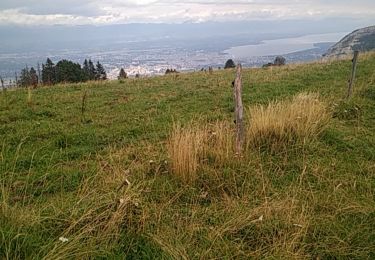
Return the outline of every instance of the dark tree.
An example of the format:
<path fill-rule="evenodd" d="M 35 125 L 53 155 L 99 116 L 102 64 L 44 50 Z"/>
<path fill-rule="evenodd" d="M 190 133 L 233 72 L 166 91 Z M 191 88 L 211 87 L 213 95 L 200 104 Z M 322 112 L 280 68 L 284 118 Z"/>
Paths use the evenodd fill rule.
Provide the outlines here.
<path fill-rule="evenodd" d="M 38 86 L 40 84 L 42 79 L 41 76 L 41 71 L 40 64 L 38 61 L 37 65 L 38 79 Z"/>
<path fill-rule="evenodd" d="M 277 56 L 274 61 L 274 65 L 277 66 L 282 66 L 286 64 L 286 60 L 285 58 L 281 56 Z"/>
<path fill-rule="evenodd" d="M 83 71 L 85 79 L 86 80 L 90 80 L 90 74 L 89 63 L 87 59 L 86 58 L 83 64 Z"/>
<path fill-rule="evenodd" d="M 175 74 L 180 73 L 175 69 L 167 69 L 165 73 L 165 75 L 170 74 Z"/>
<path fill-rule="evenodd" d="M 85 59 L 83 66 L 83 71 L 86 82 L 88 80 L 95 80 L 96 75 L 96 71 L 95 67 L 93 63 L 90 58 L 89 60 Z"/>
<path fill-rule="evenodd" d="M 227 69 L 235 68 L 236 66 L 233 60 L 231 59 L 227 60 L 227 61 L 224 68 Z"/>
<path fill-rule="evenodd" d="M 88 79 L 91 80 L 95 80 L 96 72 L 95 66 L 94 65 L 92 61 L 90 60 L 92 59 L 89 59 L 88 64 Z"/>
<path fill-rule="evenodd" d="M 64 60 L 60 60 L 56 65 L 56 79 L 57 83 L 74 83 L 81 82 L 85 81 L 85 76 L 80 64 L 76 63 L 71 62 L 73 61 Z"/>
<path fill-rule="evenodd" d="M 29 85 L 34 87 L 35 89 L 38 85 L 38 77 L 37 72 L 32 66 L 29 73 L 30 75 L 30 83 Z"/>
<path fill-rule="evenodd" d="M 101 65 L 99 61 L 98 60 L 96 67 L 96 74 L 95 79 L 98 80 L 105 80 L 107 79 L 107 75 L 105 70 L 103 66 Z"/>
<path fill-rule="evenodd" d="M 56 83 L 56 72 L 54 63 L 48 58 L 47 59 L 46 64 L 43 64 L 42 67 L 42 80 L 43 84 L 48 85 L 52 85 Z"/>
<path fill-rule="evenodd" d="M 22 69 L 20 77 L 20 85 L 23 87 L 27 87 L 31 85 L 31 77 L 30 72 L 27 66 L 23 69 Z"/>
<path fill-rule="evenodd" d="M 15 84 L 17 88 L 19 85 L 18 75 L 16 71 L 15 74 Z"/>
<path fill-rule="evenodd" d="M 122 67 L 119 73 L 118 79 L 121 80 L 122 79 L 126 79 L 127 78 L 127 74 L 123 68 Z"/>

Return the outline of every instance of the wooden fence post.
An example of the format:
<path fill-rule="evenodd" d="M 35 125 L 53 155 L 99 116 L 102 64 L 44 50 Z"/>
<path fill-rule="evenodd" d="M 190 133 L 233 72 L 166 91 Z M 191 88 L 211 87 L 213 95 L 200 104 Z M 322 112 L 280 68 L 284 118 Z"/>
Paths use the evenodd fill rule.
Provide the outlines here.
<path fill-rule="evenodd" d="M 348 91 L 347 96 L 347 98 L 350 98 L 352 95 L 353 91 L 353 87 L 355 80 L 357 64 L 358 57 L 359 55 L 359 51 L 355 51 L 354 54 L 354 56 L 352 62 L 352 68 L 351 77 L 349 81 Z"/>
<path fill-rule="evenodd" d="M 237 67 L 236 78 L 234 82 L 234 91 L 235 107 L 235 111 L 236 133 L 236 151 L 237 155 L 240 155 L 242 150 L 243 136 L 243 114 L 242 93 L 242 68 L 241 64 L 238 64 Z"/>
<path fill-rule="evenodd" d="M 2 90 L 5 91 L 4 81 L 2 77 L 0 75 L 1 87 L 2 85 Z"/>

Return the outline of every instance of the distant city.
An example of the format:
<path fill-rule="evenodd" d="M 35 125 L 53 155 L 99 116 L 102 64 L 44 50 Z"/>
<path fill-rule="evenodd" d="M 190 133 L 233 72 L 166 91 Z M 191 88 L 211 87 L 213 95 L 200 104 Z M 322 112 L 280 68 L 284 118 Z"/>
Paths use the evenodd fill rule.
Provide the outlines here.
<path fill-rule="evenodd" d="M 227 59 L 231 58 L 247 67 L 258 67 L 269 62 L 273 61 L 276 55 L 245 57 L 236 57 L 224 52 L 212 52 L 208 50 L 197 50 L 161 48 L 155 49 L 137 50 L 133 50 L 123 49 L 107 51 L 88 52 L 84 51 L 65 51 L 47 56 L 56 62 L 62 59 L 68 59 L 82 64 L 85 58 L 90 58 L 94 61 L 101 61 L 107 72 L 109 79 L 116 79 L 121 68 L 124 68 L 130 77 L 139 74 L 143 76 L 162 75 L 166 70 L 171 68 L 176 69 L 181 72 L 187 72 L 196 71 L 210 67 L 218 69 L 223 67 Z M 46 57 L 36 53 L 22 54 L 0 54 L 0 62 L 3 64 L 9 64 L 9 68 L 1 68 L 0 73 L 8 84 L 10 80 L 14 80 L 15 76 L 24 66 L 36 67 L 46 61 Z M 288 63 L 303 62 L 314 60 L 321 58 L 324 53 L 333 43 L 316 44 L 312 49 L 285 54 L 279 54 L 285 56 Z"/>

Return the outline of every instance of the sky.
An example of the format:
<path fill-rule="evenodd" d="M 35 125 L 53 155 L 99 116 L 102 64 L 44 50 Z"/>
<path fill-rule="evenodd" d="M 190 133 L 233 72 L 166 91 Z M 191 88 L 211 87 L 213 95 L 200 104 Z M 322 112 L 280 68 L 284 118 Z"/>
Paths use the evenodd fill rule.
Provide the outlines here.
<path fill-rule="evenodd" d="M 307 19 L 344 18 L 372 20 L 375 24 L 375 0 L 271 0 L 190 0 L 186 1 L 166 0 L 0 0 L 0 25 L 97 25 L 139 23 L 179 23 L 188 22 L 227 21 Z"/>

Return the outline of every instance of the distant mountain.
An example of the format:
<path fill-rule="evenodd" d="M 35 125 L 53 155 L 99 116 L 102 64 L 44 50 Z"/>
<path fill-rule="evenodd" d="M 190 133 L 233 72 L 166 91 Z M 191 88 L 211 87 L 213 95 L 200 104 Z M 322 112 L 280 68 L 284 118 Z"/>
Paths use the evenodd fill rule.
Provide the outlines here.
<path fill-rule="evenodd" d="M 338 57 L 352 54 L 355 50 L 362 51 L 368 51 L 375 50 L 375 26 L 368 27 L 356 30 L 343 38 L 342 40 L 330 48 L 324 56 L 327 57 Z"/>
<path fill-rule="evenodd" d="M 373 23 L 374 19 L 364 21 L 347 18 L 330 18 L 319 20 L 300 19 L 282 20 L 264 20 L 191 23 L 193 22 L 171 24 L 159 23 L 147 23 L 100 25 L 96 26 L 92 25 L 75 26 L 63 25 L 24 26 L 10 25 L 0 25 L 0 54 L 20 52 L 47 52 L 54 53 L 58 50 L 65 50 L 93 48 L 99 50 L 108 50 L 115 45 L 115 47 L 144 49 L 152 47 L 157 48 L 168 45 L 172 48 L 191 46 L 192 41 L 195 49 L 213 49 L 212 44 L 214 44 L 216 49 L 224 50 L 230 47 L 251 44 L 266 40 L 296 37 L 311 34 L 321 34 L 348 31 Z"/>

